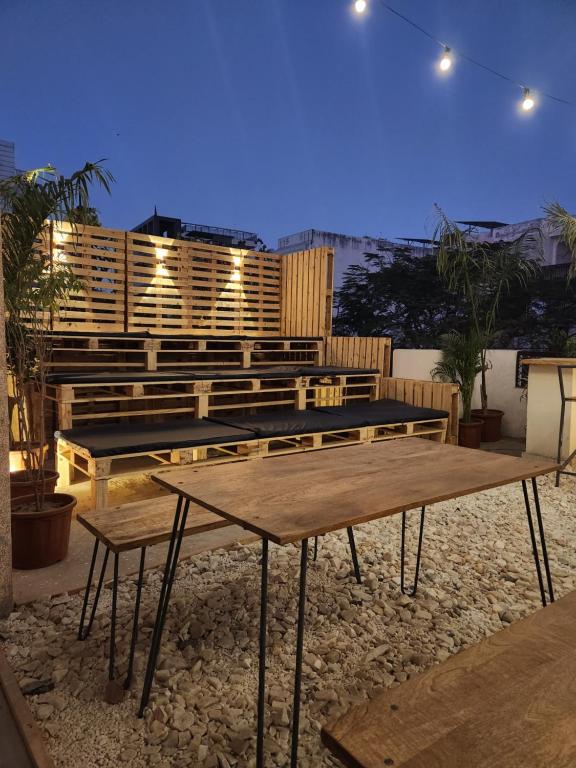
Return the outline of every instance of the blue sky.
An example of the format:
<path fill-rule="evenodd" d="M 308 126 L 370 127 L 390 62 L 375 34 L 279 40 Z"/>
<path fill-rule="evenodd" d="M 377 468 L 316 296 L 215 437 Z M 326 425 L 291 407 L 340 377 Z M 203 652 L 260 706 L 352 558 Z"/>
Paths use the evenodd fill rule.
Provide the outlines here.
<path fill-rule="evenodd" d="M 426 235 L 433 227 L 433 205 L 436 201 L 454 218 L 494 218 L 509 222 L 537 216 L 545 200 L 556 199 L 575 210 L 576 110 L 547 100 L 526 120 L 516 110 L 520 91 L 460 60 L 450 78 L 440 79 L 433 68 L 440 49 L 371 0 L 371 13 L 361 20 L 351 14 L 349 0 L 45 0 L 0 0 L 0 25 L 5 43 L 0 49 L 0 137 L 16 141 L 18 166 L 33 167 L 52 162 L 65 173 L 103 156 L 117 179 L 112 198 L 94 197 L 105 225 L 129 229 L 149 215 L 157 204 L 159 212 L 191 221 L 258 231 L 272 247 L 278 236 L 311 227 L 361 235 Z M 391 4 L 452 45 L 523 82 L 576 101 L 576 1 L 570 0 L 389 0 Z"/>

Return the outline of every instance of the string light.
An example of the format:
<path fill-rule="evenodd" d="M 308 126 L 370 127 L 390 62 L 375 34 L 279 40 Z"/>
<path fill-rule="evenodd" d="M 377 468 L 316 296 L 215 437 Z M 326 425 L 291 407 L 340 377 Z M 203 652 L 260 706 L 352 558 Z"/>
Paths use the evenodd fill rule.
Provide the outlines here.
<path fill-rule="evenodd" d="M 439 71 L 446 74 L 452 67 L 454 62 L 453 50 L 443 42 L 417 23 L 392 7 L 384 0 L 379 0 L 382 8 L 399 18 L 438 45 L 443 49 L 443 53 L 437 64 Z M 523 93 L 522 101 L 520 103 L 521 111 L 530 112 L 537 104 L 533 91 L 521 83 L 483 63 L 459 51 L 457 60 L 463 60 L 513 85 L 522 89 Z M 565 99 L 540 90 L 538 95 L 572 107 L 576 107 L 576 102 Z M 367 10 L 368 0 L 355 0 L 354 7 L 357 13 L 362 14 Z"/>
<path fill-rule="evenodd" d="M 525 87 L 523 90 L 523 96 L 521 106 L 524 111 L 531 111 L 535 105 L 535 101 L 530 89 Z"/>
<path fill-rule="evenodd" d="M 453 62 L 451 51 L 450 47 L 445 47 L 444 52 L 439 62 L 439 67 L 442 72 L 446 72 L 450 70 L 452 66 Z"/>

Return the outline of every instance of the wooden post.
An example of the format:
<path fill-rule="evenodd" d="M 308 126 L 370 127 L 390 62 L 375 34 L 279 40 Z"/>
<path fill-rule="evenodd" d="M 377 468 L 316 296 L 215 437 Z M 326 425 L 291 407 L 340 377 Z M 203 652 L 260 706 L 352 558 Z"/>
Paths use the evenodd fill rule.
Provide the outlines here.
<path fill-rule="evenodd" d="M 4 322 L 5 315 L 2 262 L 2 216 L 0 211 L 0 617 L 8 616 L 13 606 L 12 579 L 11 513 L 10 508 L 9 454 L 8 437 L 9 433 L 6 354 L 6 346 Z"/>

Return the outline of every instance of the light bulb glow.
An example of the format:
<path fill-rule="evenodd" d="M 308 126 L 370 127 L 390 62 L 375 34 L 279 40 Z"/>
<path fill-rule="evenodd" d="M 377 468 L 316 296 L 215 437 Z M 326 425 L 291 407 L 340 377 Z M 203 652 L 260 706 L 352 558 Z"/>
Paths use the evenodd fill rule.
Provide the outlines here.
<path fill-rule="evenodd" d="M 442 56 L 439 62 L 439 67 L 442 72 L 447 72 L 452 67 L 453 61 L 450 49 L 446 47 Z"/>
<path fill-rule="evenodd" d="M 525 88 L 523 92 L 523 97 L 521 106 L 524 111 L 529 111 L 533 109 L 535 105 L 535 101 L 529 89 Z"/>
<path fill-rule="evenodd" d="M 354 5 L 354 10 L 359 14 L 363 14 L 367 9 L 367 0 L 355 0 Z"/>

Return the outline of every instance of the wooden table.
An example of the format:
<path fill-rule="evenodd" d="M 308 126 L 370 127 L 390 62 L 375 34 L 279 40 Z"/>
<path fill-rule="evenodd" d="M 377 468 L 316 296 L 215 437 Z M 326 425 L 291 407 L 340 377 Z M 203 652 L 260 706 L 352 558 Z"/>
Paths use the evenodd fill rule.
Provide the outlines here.
<path fill-rule="evenodd" d="M 521 481 L 527 514 L 530 536 L 542 600 L 546 605 L 546 594 L 526 480 L 531 479 L 549 599 L 554 599 L 536 480 L 537 476 L 555 471 L 557 464 L 543 460 L 524 459 L 467 449 L 417 438 L 268 459 L 220 467 L 174 471 L 152 475 L 154 480 L 178 495 L 174 532 L 185 527 L 189 504 L 196 504 L 258 534 L 262 539 L 257 751 L 257 767 L 263 766 L 268 573 L 268 547 L 270 541 L 280 545 L 301 542 L 301 549 L 291 765 L 297 766 L 297 757 L 308 552 L 308 542 L 310 538 L 442 501 Z M 151 685 L 176 563 L 166 561 L 164 603 L 158 609 L 159 621 L 152 641 L 145 690 Z"/>
<path fill-rule="evenodd" d="M 497 632 L 393 689 L 389 689 L 370 701 L 357 706 L 322 729 L 322 742 L 348 768 L 463 768 L 572 768 L 576 763 L 576 655 L 573 648 L 576 631 L 576 591 L 555 603 Z"/>

